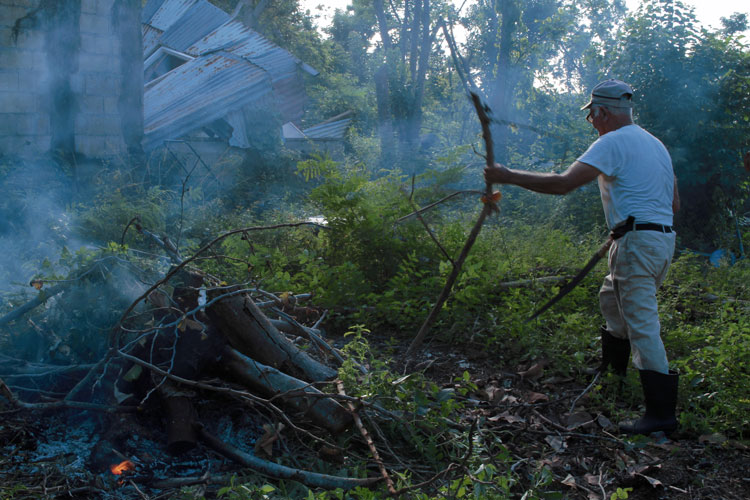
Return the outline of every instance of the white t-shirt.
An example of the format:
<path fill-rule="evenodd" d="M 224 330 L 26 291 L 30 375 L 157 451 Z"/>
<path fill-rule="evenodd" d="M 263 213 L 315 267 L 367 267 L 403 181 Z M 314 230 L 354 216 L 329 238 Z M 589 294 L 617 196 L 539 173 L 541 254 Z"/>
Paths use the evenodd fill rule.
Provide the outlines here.
<path fill-rule="evenodd" d="M 598 181 L 607 224 L 610 229 L 631 215 L 635 217 L 636 222 L 656 223 L 671 226 L 673 221 L 672 203 L 673 199 L 674 176 L 671 158 L 664 145 L 655 137 L 637 125 L 628 125 L 600 136 L 578 160 L 594 167 L 600 171 Z"/>

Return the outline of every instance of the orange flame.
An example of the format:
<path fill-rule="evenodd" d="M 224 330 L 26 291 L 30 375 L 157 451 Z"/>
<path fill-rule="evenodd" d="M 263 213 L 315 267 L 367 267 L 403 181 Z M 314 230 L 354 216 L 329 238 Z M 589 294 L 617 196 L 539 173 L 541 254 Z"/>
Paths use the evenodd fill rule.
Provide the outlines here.
<path fill-rule="evenodd" d="M 125 460 L 119 464 L 109 466 L 111 471 L 115 475 L 120 475 L 127 471 L 131 471 L 135 469 L 135 464 L 129 460 Z"/>

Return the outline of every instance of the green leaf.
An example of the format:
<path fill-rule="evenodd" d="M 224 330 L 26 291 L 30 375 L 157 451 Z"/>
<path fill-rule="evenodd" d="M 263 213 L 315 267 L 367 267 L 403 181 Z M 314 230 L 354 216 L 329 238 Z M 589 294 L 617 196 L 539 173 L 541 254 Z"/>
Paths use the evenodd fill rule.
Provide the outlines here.
<path fill-rule="evenodd" d="M 133 365 L 129 371 L 123 376 L 123 379 L 128 382 L 132 382 L 139 378 L 142 372 L 142 367 L 139 365 Z"/>

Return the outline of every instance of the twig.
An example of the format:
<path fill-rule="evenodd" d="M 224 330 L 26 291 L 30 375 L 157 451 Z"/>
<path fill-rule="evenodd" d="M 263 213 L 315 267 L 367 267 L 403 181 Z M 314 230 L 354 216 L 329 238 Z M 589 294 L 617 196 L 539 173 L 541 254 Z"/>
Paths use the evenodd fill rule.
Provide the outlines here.
<path fill-rule="evenodd" d="M 49 402 L 29 403 L 20 400 L 5 383 L 1 378 L 0 381 L 0 395 L 4 396 L 14 407 L 29 410 L 46 410 L 64 408 L 73 408 L 87 410 L 99 411 L 107 413 L 127 413 L 137 411 L 137 408 L 132 406 L 113 406 L 82 402 L 61 400 Z"/>
<path fill-rule="evenodd" d="M 469 446 L 461 462 L 460 467 L 464 474 L 466 474 L 466 465 L 470 457 L 473 452 L 473 435 L 476 428 L 477 420 L 476 416 L 472 421 L 471 425 L 469 429 L 468 438 L 468 442 Z M 455 500 L 457 493 L 461 486 L 461 480 L 456 481 L 456 491 L 450 495 Z M 463 474 L 460 478 L 463 479 Z"/>
<path fill-rule="evenodd" d="M 85 386 L 89 384 L 96 375 L 99 370 L 107 365 L 114 352 L 112 349 L 109 349 L 102 359 L 97 362 L 87 373 L 68 393 L 64 400 L 67 401 L 71 401 Z"/>
<path fill-rule="evenodd" d="M 466 194 L 480 195 L 485 194 L 481 191 L 475 190 L 461 190 L 463 191 L 458 191 L 444 197 L 439 200 L 432 203 L 423 207 L 416 211 L 401 217 L 394 222 L 395 225 L 407 219 L 417 215 L 425 212 L 443 203 L 456 196 Z"/>
<path fill-rule="evenodd" d="M 294 318 L 277 308 L 273 308 L 272 311 L 276 313 L 300 332 L 306 335 L 320 348 L 324 349 L 332 355 L 340 364 L 344 364 L 344 358 L 331 346 L 311 329 L 297 322 Z M 367 375 L 367 370 L 357 363 L 358 367 L 363 374 Z"/>
<path fill-rule="evenodd" d="M 563 432 L 567 432 L 570 430 L 565 427 L 561 425 L 554 422 L 545 416 L 543 415 L 535 409 L 532 408 L 532 413 L 534 414 L 550 425 L 554 427 L 556 429 Z"/>
<path fill-rule="evenodd" d="M 230 475 L 213 475 L 207 472 L 205 474 L 199 477 L 182 477 L 159 480 L 149 484 L 149 486 L 158 489 L 172 489 L 199 484 L 225 484 L 229 482 L 231 477 Z"/>
<path fill-rule="evenodd" d="M 470 233 L 456 261 L 443 289 L 440 294 L 436 303 L 414 339 L 406 351 L 407 356 L 411 355 L 422 343 L 428 331 L 448 297 L 462 267 L 481 229 L 485 219 L 494 211 L 498 210 L 496 206 L 492 201 L 492 184 L 486 183 L 485 195 L 486 199 L 481 212 Z M 486 147 L 486 162 L 488 166 L 494 166 L 494 148 L 489 125 L 489 118 L 484 107 L 481 103 L 478 95 L 474 92 L 470 94 L 481 123 Z"/>
<path fill-rule="evenodd" d="M 68 365 L 54 365 L 39 363 L 33 363 L 0 354 L 0 359 L 3 363 L 3 368 L 0 369 L 0 376 L 16 378 L 27 378 L 42 377 L 52 375 L 61 375 L 72 372 L 87 370 L 91 368 L 94 364 Z M 16 368 L 12 365 L 18 365 Z"/>
<path fill-rule="evenodd" d="M 322 314 L 311 328 L 313 330 L 319 330 L 319 327 L 322 322 L 326 316 L 328 312 L 328 310 L 324 310 Z"/>
<path fill-rule="evenodd" d="M 368 413 L 369 412 L 363 412 L 362 414 L 367 421 L 369 425 L 375 432 L 385 447 L 392 457 L 394 459 L 405 469 L 409 469 L 411 467 L 405 463 L 402 459 L 391 447 L 388 442 L 388 440 L 380 427 Z"/>
<path fill-rule="evenodd" d="M 454 267 L 457 266 L 450 255 L 437 238 L 423 217 L 421 213 L 420 209 L 418 209 L 416 204 L 413 200 L 409 195 L 408 200 L 411 206 L 414 210 L 413 214 L 414 213 L 420 222 L 424 227 L 430 237 L 439 249 L 444 256 L 449 260 Z"/>
<path fill-rule="evenodd" d="M 459 464 L 451 463 L 447 468 L 439 472 L 429 479 L 423 482 L 396 490 L 394 496 L 398 497 L 409 491 L 416 490 L 420 490 L 429 485 L 435 482 L 442 477 L 452 471 L 459 467 Z"/>
<path fill-rule="evenodd" d="M 259 289 L 253 290 L 262 294 L 272 298 L 272 300 L 264 302 L 256 302 L 256 305 L 260 308 L 275 306 L 283 306 L 284 302 L 273 294 Z M 290 295 L 288 299 L 289 303 L 296 304 L 300 301 L 312 298 L 312 293 L 304 293 L 306 294 Z"/>
<path fill-rule="evenodd" d="M 575 276 L 567 275 L 565 276 L 551 276 L 541 277 L 524 280 L 518 280 L 498 283 L 496 286 L 503 289 L 524 287 L 539 284 L 544 284 L 555 283 L 569 280 Z"/>
<path fill-rule="evenodd" d="M 602 482 L 603 464 L 600 468 L 599 479 L 598 484 L 602 492 L 602 499 L 606 499 L 606 491 L 603 486 Z"/>
<path fill-rule="evenodd" d="M 531 429 L 526 428 L 524 432 L 543 435 L 553 435 L 567 437 L 577 437 L 589 440 L 594 439 L 610 442 L 615 444 L 622 445 L 623 441 L 614 437 L 610 434 L 607 436 L 603 436 L 595 434 L 588 434 L 565 431 L 553 432 Z"/>
<path fill-rule="evenodd" d="M 128 230 L 132 224 L 140 221 L 140 216 L 136 215 L 128 222 L 124 229 L 121 237 L 121 241 L 120 245 L 124 247 L 124 239 L 126 235 Z"/>
<path fill-rule="evenodd" d="M 129 483 L 136 491 L 143 500 L 150 500 L 150 497 L 141 491 L 137 486 L 132 480 L 129 480 Z"/>
<path fill-rule="evenodd" d="M 177 233 L 177 241 L 175 245 L 175 251 L 179 256 L 179 247 L 182 234 L 183 227 L 184 221 L 184 200 L 187 189 L 186 187 L 191 175 L 195 170 L 199 162 L 196 162 L 192 169 L 187 174 L 182 183 L 181 195 L 180 200 L 180 210 L 179 225 L 179 229 Z"/>
<path fill-rule="evenodd" d="M 136 229 L 142 234 L 150 238 L 168 254 L 171 261 L 176 264 L 181 263 L 183 259 L 179 254 L 178 249 L 166 238 L 161 238 L 155 234 L 143 228 L 140 224 L 136 223 Z"/>
<path fill-rule="evenodd" d="M 369 448 L 373 458 L 377 465 L 384 480 L 385 480 L 389 493 L 393 495 L 397 493 L 395 489 L 394 484 L 387 471 L 381 459 L 377 449 L 372 439 L 367 430 L 364 426 L 354 404 L 348 401 L 347 405 L 349 408 L 355 423 L 362 436 L 365 440 Z M 342 395 L 346 395 L 345 389 L 342 381 L 338 379 L 337 384 L 338 392 Z"/>
<path fill-rule="evenodd" d="M 584 389 L 584 391 L 575 398 L 571 405 L 569 413 L 573 413 L 574 408 L 577 403 L 595 384 L 598 380 L 600 376 L 600 372 L 597 372 L 590 384 Z"/>

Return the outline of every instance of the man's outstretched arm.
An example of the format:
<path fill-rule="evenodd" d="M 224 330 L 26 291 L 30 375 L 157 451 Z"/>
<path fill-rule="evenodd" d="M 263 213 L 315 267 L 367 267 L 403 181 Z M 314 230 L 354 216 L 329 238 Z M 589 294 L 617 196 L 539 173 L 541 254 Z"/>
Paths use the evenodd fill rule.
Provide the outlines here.
<path fill-rule="evenodd" d="M 485 168 L 485 180 L 490 183 L 509 184 L 516 185 L 529 190 L 546 194 L 565 194 L 595 179 L 601 173 L 598 169 L 585 163 L 575 161 L 564 173 L 547 173 L 510 169 L 499 164 Z"/>

